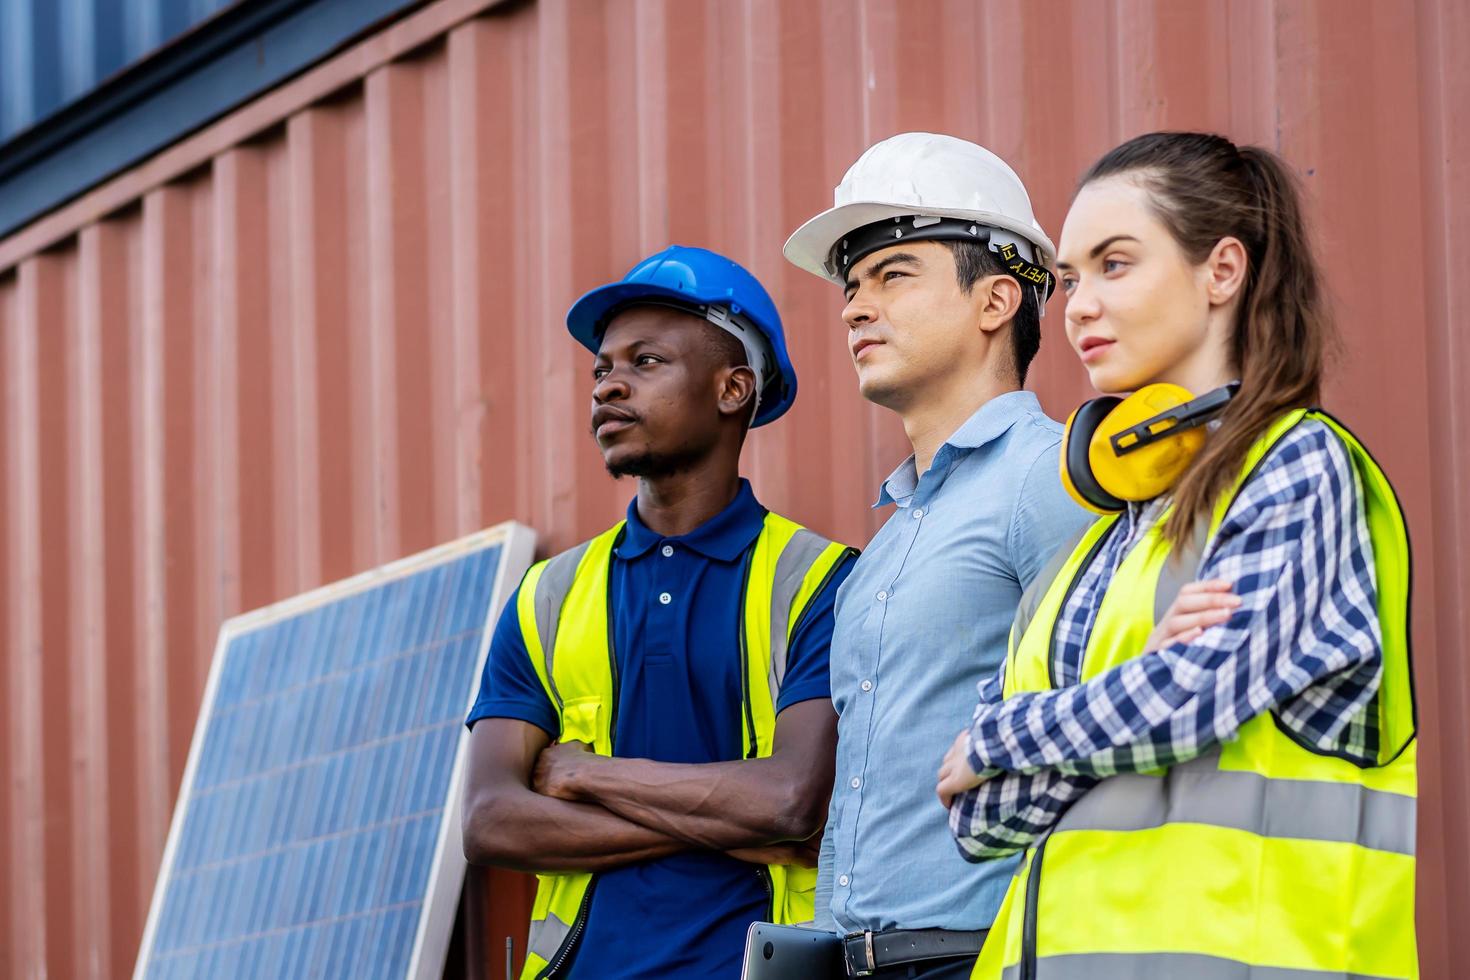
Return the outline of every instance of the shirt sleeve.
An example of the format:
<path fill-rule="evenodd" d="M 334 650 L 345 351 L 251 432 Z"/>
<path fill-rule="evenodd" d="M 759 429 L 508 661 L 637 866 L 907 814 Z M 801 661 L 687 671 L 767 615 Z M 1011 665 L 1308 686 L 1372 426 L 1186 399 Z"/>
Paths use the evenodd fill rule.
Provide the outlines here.
<path fill-rule="evenodd" d="M 835 832 L 832 809 L 829 804 L 828 821 L 823 833 L 823 838 L 819 849 L 818 872 L 814 895 L 814 916 L 813 923 L 816 928 L 838 933 L 839 929 L 831 908 L 832 901 L 835 852 Z"/>
<path fill-rule="evenodd" d="M 977 709 L 971 731 L 971 765 L 978 774 L 994 769 L 1027 774 L 1051 767 L 1059 773 L 1102 777 L 1125 771 L 1145 771 L 1180 763 L 1233 736 L 1249 719 L 1276 708 L 1323 746 L 1346 743 L 1367 761 L 1376 753 L 1376 733 L 1368 710 L 1381 678 L 1382 656 L 1371 548 L 1354 470 L 1344 446 L 1324 424 L 1304 422 L 1279 442 L 1240 494 L 1205 557 L 1200 577 L 1228 580 L 1242 603 L 1229 621 L 1208 630 L 1194 641 L 1135 657 L 1086 683 L 1053 691 L 1024 693 Z"/>
<path fill-rule="evenodd" d="M 777 713 L 798 702 L 831 697 L 829 658 L 833 630 L 835 599 L 839 587 L 851 572 L 855 562 L 855 555 L 849 554 L 841 559 L 826 583 L 814 596 L 804 611 L 793 633 L 788 652 L 787 670 L 782 682 L 776 707 Z"/>
<path fill-rule="evenodd" d="M 950 828 L 962 857 L 972 862 L 1001 858 L 1029 848 L 1057 821 L 1069 806 L 1100 781 L 1095 777 L 1063 774 L 1054 769 L 1043 769 L 1032 773 L 1002 773 L 955 797 L 949 812 Z"/>
<path fill-rule="evenodd" d="M 999 858 L 1022 851 L 1034 844 L 1060 817 L 1067 807 L 1098 782 L 1096 778 L 1062 774 L 1053 769 L 1043 769 L 1033 773 L 1009 773 L 991 769 L 981 784 L 956 796 L 949 811 L 949 825 L 961 855 L 966 861 L 977 862 Z M 998 705 L 1002 701 L 1005 665 L 1003 660 L 1000 669 L 988 679 L 978 684 L 979 702 L 975 715 L 977 719 L 983 707 Z"/>
<path fill-rule="evenodd" d="M 1022 590 L 1026 589 L 1059 548 L 1075 540 L 1081 532 L 1095 517 L 1072 500 L 1062 485 L 1059 474 L 1060 439 L 1048 446 L 1033 459 L 1022 481 L 1007 535 L 1007 547 Z"/>
<path fill-rule="evenodd" d="M 532 664 L 521 632 L 517 610 L 519 587 L 503 608 L 493 634 L 477 698 L 466 720 L 466 726 L 472 729 L 477 721 L 489 717 L 512 718 L 536 725 L 554 739 L 558 736 L 560 727 L 556 710 L 541 683 Z"/>

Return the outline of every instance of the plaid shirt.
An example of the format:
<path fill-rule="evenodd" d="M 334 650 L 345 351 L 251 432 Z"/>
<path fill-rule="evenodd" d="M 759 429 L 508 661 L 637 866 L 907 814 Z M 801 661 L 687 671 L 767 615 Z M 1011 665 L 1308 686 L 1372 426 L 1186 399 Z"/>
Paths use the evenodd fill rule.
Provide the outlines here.
<path fill-rule="evenodd" d="M 1030 846 L 1089 788 L 1112 774 L 1154 770 L 1186 761 L 1233 737 L 1247 721 L 1270 710 L 1299 741 L 1369 765 L 1375 760 L 1378 738 L 1374 700 L 1381 679 L 1382 657 L 1372 550 L 1353 465 L 1344 445 L 1325 424 L 1310 419 L 1296 426 L 1273 448 L 1240 493 L 1205 553 L 1199 578 L 1228 580 L 1242 603 L 1231 619 L 1196 638 L 1129 661 L 1081 684 L 1083 654 L 1099 604 L 1121 561 L 1159 516 L 1163 501 L 1130 506 L 1079 581 L 1058 619 L 1055 650 L 1058 689 L 1003 697 L 1000 673 L 982 685 L 970 732 L 970 766 L 987 781 L 955 798 L 949 822 L 962 854 L 972 862 L 1007 855 Z"/>

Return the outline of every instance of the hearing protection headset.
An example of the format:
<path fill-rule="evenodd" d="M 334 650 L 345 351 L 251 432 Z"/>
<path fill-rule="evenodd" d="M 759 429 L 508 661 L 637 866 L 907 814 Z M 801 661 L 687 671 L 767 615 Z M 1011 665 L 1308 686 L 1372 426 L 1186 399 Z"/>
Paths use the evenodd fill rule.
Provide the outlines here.
<path fill-rule="evenodd" d="M 1107 396 L 1086 401 L 1068 418 L 1061 448 L 1060 469 L 1063 486 L 1082 507 L 1102 515 L 1122 511 L 1130 501 L 1147 501 L 1171 488 L 1202 447 L 1206 436 L 1200 427 L 1220 414 L 1238 391 L 1239 382 L 1233 382 L 1195 398 L 1183 387 L 1167 383 L 1149 384 L 1125 398 Z"/>

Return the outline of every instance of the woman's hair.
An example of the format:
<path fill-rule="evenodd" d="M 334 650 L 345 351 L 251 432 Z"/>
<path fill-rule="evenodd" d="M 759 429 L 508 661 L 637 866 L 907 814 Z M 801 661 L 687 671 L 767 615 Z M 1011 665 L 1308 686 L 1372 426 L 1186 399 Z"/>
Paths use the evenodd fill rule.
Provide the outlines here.
<path fill-rule="evenodd" d="M 1236 479 L 1250 446 L 1282 413 L 1318 402 L 1324 356 L 1332 329 L 1316 261 L 1312 255 L 1299 186 L 1285 163 L 1271 151 L 1251 146 L 1239 147 L 1219 135 L 1188 132 L 1157 132 L 1136 137 L 1107 153 L 1083 176 L 1079 188 L 1101 178 L 1124 175 L 1147 191 L 1153 210 L 1193 264 L 1202 263 L 1221 239 L 1232 236 L 1242 242 L 1249 260 L 1229 349 L 1241 383 L 1215 431 L 1173 489 L 1173 512 L 1163 532 L 1176 545 L 1189 539 L 1197 522 L 1208 521 L 1218 496 Z"/>

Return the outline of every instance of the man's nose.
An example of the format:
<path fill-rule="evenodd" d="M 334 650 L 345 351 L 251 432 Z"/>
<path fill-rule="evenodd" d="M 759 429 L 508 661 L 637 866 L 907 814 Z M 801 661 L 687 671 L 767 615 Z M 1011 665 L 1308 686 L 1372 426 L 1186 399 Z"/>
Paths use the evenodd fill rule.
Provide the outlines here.
<path fill-rule="evenodd" d="M 849 299 L 841 314 L 843 321 L 851 328 L 875 322 L 877 318 L 877 311 L 871 302 L 858 293 Z"/>
<path fill-rule="evenodd" d="M 615 370 L 611 370 L 598 380 L 594 386 L 593 397 L 595 403 L 602 404 L 612 401 L 626 399 L 630 392 L 629 385 L 621 374 Z"/>

